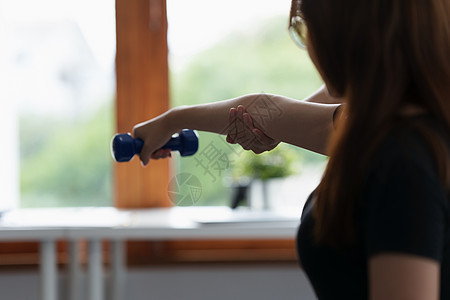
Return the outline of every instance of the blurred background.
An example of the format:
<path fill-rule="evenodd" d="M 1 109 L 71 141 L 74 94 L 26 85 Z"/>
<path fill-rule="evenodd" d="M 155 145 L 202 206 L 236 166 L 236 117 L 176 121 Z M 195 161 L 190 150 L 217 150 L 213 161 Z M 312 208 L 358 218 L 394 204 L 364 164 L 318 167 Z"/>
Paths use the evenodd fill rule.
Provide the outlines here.
<path fill-rule="evenodd" d="M 12 207 L 106 206 L 113 205 L 112 161 L 109 146 L 115 127 L 114 113 L 115 81 L 114 70 L 115 48 L 115 4 L 113 0 L 41 0 L 0 0 L 0 90 L 1 96 L 0 125 L 3 131 L 0 153 L 2 160 L 0 187 L 1 209 Z M 273 93 L 301 99 L 309 95 L 322 84 L 305 51 L 299 49 L 291 42 L 287 29 L 290 0 L 256 1 L 167 0 L 171 106 L 218 101 L 248 93 Z M 201 132 L 199 154 L 212 144 L 217 154 L 224 158 L 219 166 L 205 171 L 194 157 L 180 159 L 175 156 L 171 161 L 174 174 L 189 172 L 197 177 L 202 185 L 202 195 L 194 205 L 229 205 L 235 163 L 242 160 L 243 151 L 239 147 L 226 144 L 224 137 Z M 295 148 L 299 158 L 298 171 L 319 177 L 325 161 L 325 157 Z"/>

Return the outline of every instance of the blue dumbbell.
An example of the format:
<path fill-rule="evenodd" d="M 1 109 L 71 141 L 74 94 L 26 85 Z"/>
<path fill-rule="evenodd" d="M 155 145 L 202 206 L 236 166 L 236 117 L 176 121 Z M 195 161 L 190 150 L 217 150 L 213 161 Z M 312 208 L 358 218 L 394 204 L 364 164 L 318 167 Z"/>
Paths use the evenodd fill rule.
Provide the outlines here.
<path fill-rule="evenodd" d="M 128 133 L 123 134 L 116 134 L 112 140 L 111 147 L 112 155 L 117 162 L 128 162 L 133 158 L 135 154 L 139 154 L 141 152 L 144 142 L 140 139 L 135 139 Z M 182 156 L 189 156 L 195 154 L 198 149 L 198 138 L 197 133 L 193 130 L 184 129 L 178 134 L 173 136 L 161 149 L 169 149 L 173 151 L 179 151 Z"/>

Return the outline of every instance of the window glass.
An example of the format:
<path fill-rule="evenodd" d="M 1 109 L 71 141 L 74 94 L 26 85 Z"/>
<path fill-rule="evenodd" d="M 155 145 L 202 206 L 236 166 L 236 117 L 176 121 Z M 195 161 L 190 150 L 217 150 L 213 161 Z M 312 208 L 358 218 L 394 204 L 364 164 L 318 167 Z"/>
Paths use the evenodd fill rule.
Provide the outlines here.
<path fill-rule="evenodd" d="M 291 40 L 287 29 L 290 0 L 268 1 L 248 1 L 232 0 L 228 1 L 194 0 L 190 1 L 176 0 L 168 0 L 168 16 L 169 30 L 168 34 L 171 93 L 171 106 L 204 103 L 226 99 L 249 93 L 263 93 L 280 94 L 302 100 L 317 89 L 322 83 L 309 58 L 306 51 L 299 49 Z M 227 144 L 224 137 L 200 132 L 200 148 L 196 156 L 172 159 L 175 169 L 174 176 L 180 177 L 173 181 L 180 185 L 180 178 L 196 178 L 191 182 L 196 182 L 196 197 L 185 197 L 187 193 L 179 192 L 179 197 L 174 201 L 179 205 L 229 205 L 237 178 L 232 174 L 245 155 L 240 147 Z M 321 174 L 326 157 L 303 150 L 296 149 L 299 160 L 296 165 L 298 176 L 303 173 L 302 190 L 311 191 Z M 170 189 L 179 189 L 179 185 Z"/>
<path fill-rule="evenodd" d="M 2 166 L 2 183 L 9 187 L 8 191 L 1 187 L 2 198 L 13 199 L 11 205 L 25 207 L 62 206 L 103 206 L 112 204 L 112 180 L 111 169 L 112 163 L 109 152 L 109 144 L 113 131 L 113 100 L 115 88 L 114 68 L 115 40 L 114 0 L 44 0 L 40 1 L 26 0 L 0 0 L 1 42 L 1 95 L 2 108 L 0 120 L 5 123 L 6 141 L 0 152 L 7 164 Z"/>

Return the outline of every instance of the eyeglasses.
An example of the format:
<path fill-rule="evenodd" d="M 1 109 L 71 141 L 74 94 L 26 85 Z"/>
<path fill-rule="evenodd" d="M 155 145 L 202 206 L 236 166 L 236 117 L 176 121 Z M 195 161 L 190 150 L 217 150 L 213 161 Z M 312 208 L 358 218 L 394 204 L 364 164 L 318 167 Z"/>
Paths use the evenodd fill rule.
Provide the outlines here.
<path fill-rule="evenodd" d="M 305 49 L 307 44 L 307 27 L 305 21 L 301 16 L 301 12 L 300 8 L 301 4 L 301 0 L 292 0 L 290 15 L 289 32 L 292 39 L 300 48 Z"/>
<path fill-rule="evenodd" d="M 299 16 L 295 16 L 291 18 L 291 21 L 289 27 L 289 32 L 292 39 L 296 44 L 298 46 L 303 49 L 306 49 L 307 41 L 307 27 L 304 20 Z"/>

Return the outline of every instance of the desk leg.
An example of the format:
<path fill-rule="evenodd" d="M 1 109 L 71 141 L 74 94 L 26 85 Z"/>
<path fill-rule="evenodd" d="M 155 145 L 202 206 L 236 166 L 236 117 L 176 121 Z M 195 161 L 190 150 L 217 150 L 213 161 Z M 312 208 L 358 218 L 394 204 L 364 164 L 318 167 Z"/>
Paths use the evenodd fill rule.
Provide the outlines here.
<path fill-rule="evenodd" d="M 127 242 L 120 240 L 115 240 L 111 242 L 112 246 L 112 265 L 111 298 L 113 300 L 124 300 L 125 284 L 126 277 L 125 270 L 125 257 L 126 253 L 125 244 Z"/>
<path fill-rule="evenodd" d="M 79 244 L 77 240 L 72 240 L 68 242 L 69 261 L 68 264 L 68 300 L 81 300 L 80 293 L 80 279 L 79 256 Z"/>
<path fill-rule="evenodd" d="M 89 243 L 89 251 L 88 274 L 89 293 L 88 298 L 90 300 L 104 300 L 103 291 L 103 278 L 102 257 L 101 240 L 90 240 Z"/>
<path fill-rule="evenodd" d="M 57 300 L 57 272 L 56 265 L 55 240 L 45 240 L 41 241 L 40 248 L 40 267 L 41 289 L 41 300 Z"/>

